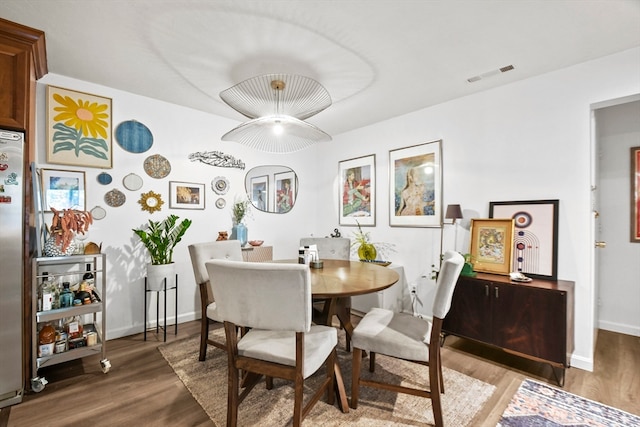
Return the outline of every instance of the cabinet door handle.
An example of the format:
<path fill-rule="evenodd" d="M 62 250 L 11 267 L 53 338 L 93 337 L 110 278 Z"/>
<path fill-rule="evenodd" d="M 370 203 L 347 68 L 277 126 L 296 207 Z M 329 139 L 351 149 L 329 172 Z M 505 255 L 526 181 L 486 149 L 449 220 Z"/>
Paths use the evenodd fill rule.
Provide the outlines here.
<path fill-rule="evenodd" d="M 495 296 L 496 299 L 499 298 L 499 288 L 497 287 L 494 288 Z"/>
<path fill-rule="evenodd" d="M 489 285 L 485 284 L 485 296 L 488 297 L 489 295 Z"/>

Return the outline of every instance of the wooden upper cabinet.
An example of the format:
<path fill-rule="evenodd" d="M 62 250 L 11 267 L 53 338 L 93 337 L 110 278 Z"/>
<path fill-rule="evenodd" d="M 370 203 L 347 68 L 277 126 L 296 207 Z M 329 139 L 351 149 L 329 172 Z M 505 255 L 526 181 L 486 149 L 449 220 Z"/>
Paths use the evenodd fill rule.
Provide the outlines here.
<path fill-rule="evenodd" d="M 0 127 L 4 128 L 29 132 L 34 124 L 35 94 L 35 81 L 43 76 L 48 72 L 46 58 L 45 37 L 43 32 L 21 25 L 0 18 Z"/>

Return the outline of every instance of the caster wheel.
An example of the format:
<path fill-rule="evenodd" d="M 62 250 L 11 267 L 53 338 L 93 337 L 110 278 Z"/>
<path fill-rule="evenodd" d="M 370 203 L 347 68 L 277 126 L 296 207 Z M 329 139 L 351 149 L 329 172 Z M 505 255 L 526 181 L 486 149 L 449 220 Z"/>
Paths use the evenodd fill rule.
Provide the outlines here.
<path fill-rule="evenodd" d="M 34 392 L 38 393 L 42 391 L 45 387 L 45 385 L 49 382 L 43 377 L 37 377 L 31 379 L 31 387 Z"/>
<path fill-rule="evenodd" d="M 110 361 L 108 359 L 104 359 L 100 361 L 103 373 L 108 373 L 111 367 Z"/>

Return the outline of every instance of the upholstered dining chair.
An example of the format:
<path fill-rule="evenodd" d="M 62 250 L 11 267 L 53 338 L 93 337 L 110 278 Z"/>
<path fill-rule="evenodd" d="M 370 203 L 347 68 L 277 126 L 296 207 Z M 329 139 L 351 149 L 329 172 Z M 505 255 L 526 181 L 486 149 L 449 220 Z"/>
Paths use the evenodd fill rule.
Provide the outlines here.
<path fill-rule="evenodd" d="M 228 357 L 228 387 L 227 426 L 236 426 L 238 419 L 238 407 L 262 376 L 267 377 L 267 388 L 273 387 L 272 377 L 294 381 L 293 426 L 297 427 L 319 399 L 326 391 L 328 404 L 334 404 L 333 388 L 336 380 L 337 358 L 336 354 L 337 332 L 335 328 L 311 324 L 311 282 L 309 266 L 296 264 L 243 262 L 220 260 L 212 260 L 205 262 L 216 299 L 219 303 L 218 314 L 224 320 Z M 304 380 L 320 369 L 322 364 L 326 364 L 326 376 L 314 394 L 303 408 L 303 394 Z M 237 328 L 248 328 L 247 332 L 240 337 L 236 332 Z M 244 374 L 243 382 L 244 390 L 240 393 L 240 370 Z"/>
<path fill-rule="evenodd" d="M 430 398 L 436 427 L 443 427 L 443 422 L 440 393 L 444 393 L 444 386 L 440 350 L 440 337 L 443 320 L 450 308 L 453 293 L 465 259 L 457 252 L 449 251 L 444 256 L 437 282 L 437 287 L 433 307 L 433 318 L 431 322 L 406 313 L 395 313 L 389 310 L 378 308 L 371 309 L 362 319 L 353 332 L 352 339 L 353 350 L 351 408 L 356 409 L 358 404 L 360 386 L 367 386 Z M 364 379 L 359 375 L 363 350 L 369 352 L 370 362 L 369 371 L 375 372 L 375 355 L 381 354 L 429 366 L 429 389 L 410 388 L 397 384 L 382 383 L 373 379 Z"/>
<path fill-rule="evenodd" d="M 212 345 L 218 348 L 226 349 L 225 342 L 216 341 L 209 338 L 209 327 L 211 322 L 218 322 L 222 323 L 220 319 L 217 315 L 217 307 L 211 287 L 205 262 L 211 259 L 223 259 L 237 261 L 242 261 L 242 250 L 239 240 L 227 240 L 225 241 L 215 241 L 192 244 L 188 246 L 196 282 L 198 284 L 201 304 L 201 330 L 199 356 L 199 361 L 204 361 L 206 357 L 207 345 Z"/>

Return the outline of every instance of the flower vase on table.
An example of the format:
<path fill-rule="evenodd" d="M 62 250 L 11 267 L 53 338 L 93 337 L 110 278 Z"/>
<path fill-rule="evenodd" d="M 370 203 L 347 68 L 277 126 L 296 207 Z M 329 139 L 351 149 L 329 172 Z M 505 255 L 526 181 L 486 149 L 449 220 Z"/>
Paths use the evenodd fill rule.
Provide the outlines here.
<path fill-rule="evenodd" d="M 246 226 L 242 223 L 237 224 L 233 225 L 230 240 L 236 240 L 240 241 L 241 246 L 243 247 L 247 244 L 248 240 L 248 230 Z"/>

